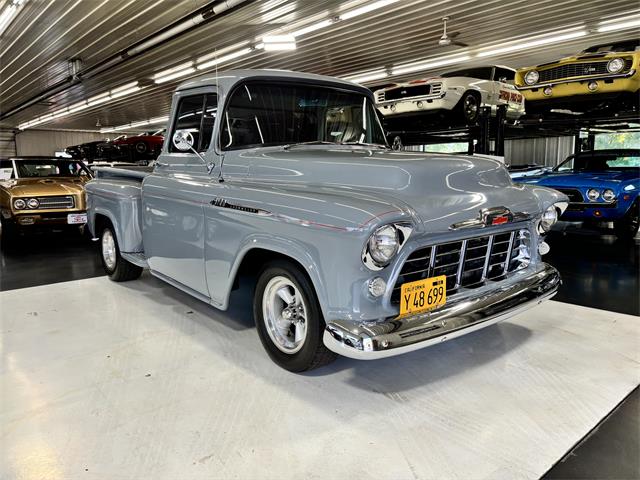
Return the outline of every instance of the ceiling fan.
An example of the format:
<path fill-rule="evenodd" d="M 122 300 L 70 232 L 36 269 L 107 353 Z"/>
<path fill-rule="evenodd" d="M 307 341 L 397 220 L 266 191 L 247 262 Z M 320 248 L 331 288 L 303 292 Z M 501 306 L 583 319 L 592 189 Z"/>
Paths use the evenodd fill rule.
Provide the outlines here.
<path fill-rule="evenodd" d="M 455 32 L 447 33 L 447 23 L 451 18 L 446 16 L 442 18 L 443 24 L 443 33 L 437 43 L 441 46 L 448 46 L 453 45 L 463 47 L 467 47 L 468 45 L 462 42 L 457 41 L 456 38 L 461 32 Z"/>

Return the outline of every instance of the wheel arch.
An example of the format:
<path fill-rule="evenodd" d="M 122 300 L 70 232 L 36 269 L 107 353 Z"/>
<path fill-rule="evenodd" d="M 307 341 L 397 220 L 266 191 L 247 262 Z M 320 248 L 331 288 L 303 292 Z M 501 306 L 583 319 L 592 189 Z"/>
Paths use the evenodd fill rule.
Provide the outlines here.
<path fill-rule="evenodd" d="M 252 245 L 245 248 L 239 253 L 230 273 L 229 280 L 229 287 L 224 295 L 222 308 L 227 309 L 231 291 L 239 286 L 240 278 L 250 276 L 253 287 L 258 275 L 267 264 L 277 260 L 288 261 L 298 268 L 309 280 L 316 294 L 321 310 L 325 314 L 323 306 L 326 305 L 326 290 L 312 257 L 299 248 L 289 245 L 286 249 L 278 245 Z"/>

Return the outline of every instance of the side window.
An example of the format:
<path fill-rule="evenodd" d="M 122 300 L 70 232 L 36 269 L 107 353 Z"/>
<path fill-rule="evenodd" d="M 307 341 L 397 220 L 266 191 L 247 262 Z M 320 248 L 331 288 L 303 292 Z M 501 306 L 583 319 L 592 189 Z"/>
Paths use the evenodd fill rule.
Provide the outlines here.
<path fill-rule="evenodd" d="M 15 177 L 14 176 L 13 169 L 13 165 L 11 161 L 9 160 L 0 160 L 0 181 L 4 180 L 8 180 Z"/>
<path fill-rule="evenodd" d="M 504 68 L 496 67 L 495 72 L 495 80 L 500 82 L 513 84 L 514 80 L 515 72 Z"/>
<path fill-rule="evenodd" d="M 177 117 L 175 121 L 172 137 L 176 130 L 186 130 L 192 134 L 194 141 L 194 148 L 199 152 L 207 150 L 210 145 L 213 133 L 213 127 L 217 111 L 217 94 L 201 94 L 182 98 L 178 104 L 177 113 Z M 170 141 L 169 148 L 169 152 L 180 152 Z"/>

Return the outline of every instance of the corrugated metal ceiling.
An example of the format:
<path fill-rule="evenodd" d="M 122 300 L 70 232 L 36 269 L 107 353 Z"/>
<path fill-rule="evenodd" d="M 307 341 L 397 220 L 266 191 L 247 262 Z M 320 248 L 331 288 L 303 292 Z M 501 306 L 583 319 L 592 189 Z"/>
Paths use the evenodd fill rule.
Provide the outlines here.
<path fill-rule="evenodd" d="M 281 68 L 341 76 L 432 57 L 470 50 L 582 25 L 592 29 L 599 21 L 620 16 L 633 7 L 627 0 L 486 0 L 448 1 L 401 0 L 390 5 L 298 38 L 298 49 L 292 52 L 256 52 L 225 64 L 219 68 Z M 68 59 L 81 58 L 85 68 L 105 60 L 171 23 L 187 16 L 209 3 L 205 0 L 29 0 L 0 39 L 0 108 L 3 112 L 22 103 L 68 77 Z M 94 129 L 98 118 L 102 126 L 118 125 L 159 116 L 168 113 L 172 88 L 188 76 L 159 86 L 150 81 L 153 74 L 242 41 L 252 41 L 262 34 L 294 24 L 305 25 L 372 2 L 368 0 L 342 1 L 264 0 L 248 2 L 225 15 L 127 61 L 7 118 L 2 125 L 14 126 L 137 79 L 146 87 L 134 95 L 106 103 L 41 125 L 48 128 Z M 516 67 L 545 62 L 574 52 L 591 44 L 637 36 L 637 30 L 605 34 L 591 33 L 586 37 L 563 43 L 481 60 Z M 456 39 L 468 44 L 468 48 L 437 46 L 442 30 L 441 17 L 450 16 L 449 32 L 460 32 Z M 432 74 L 438 70 L 405 75 L 405 79 Z"/>

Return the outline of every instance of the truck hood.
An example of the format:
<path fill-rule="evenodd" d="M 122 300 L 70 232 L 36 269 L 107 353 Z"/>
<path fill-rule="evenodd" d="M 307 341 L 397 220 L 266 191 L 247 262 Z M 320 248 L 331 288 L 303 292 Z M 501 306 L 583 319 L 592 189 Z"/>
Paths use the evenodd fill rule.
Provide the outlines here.
<path fill-rule="evenodd" d="M 429 231 L 446 231 L 451 224 L 476 218 L 482 208 L 507 207 L 514 213 L 519 212 L 534 214 L 540 211 L 540 202 L 533 188 L 513 184 L 504 165 L 498 161 L 490 158 L 431 154 L 357 148 L 326 148 L 294 147 L 290 149 L 262 149 L 252 152 L 249 173 L 250 181 L 265 184 L 269 182 L 283 183 L 289 188 L 300 186 L 302 191 L 338 190 L 352 200 L 368 198 L 374 199 L 379 203 L 378 210 L 400 209 L 411 215 Z"/>
<path fill-rule="evenodd" d="M 58 179 L 46 178 L 26 178 L 10 180 L 2 184 L 10 193 L 14 197 L 35 197 L 59 195 L 75 195 L 83 192 L 84 184 L 83 179 L 77 178 L 62 178 Z"/>

